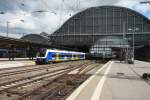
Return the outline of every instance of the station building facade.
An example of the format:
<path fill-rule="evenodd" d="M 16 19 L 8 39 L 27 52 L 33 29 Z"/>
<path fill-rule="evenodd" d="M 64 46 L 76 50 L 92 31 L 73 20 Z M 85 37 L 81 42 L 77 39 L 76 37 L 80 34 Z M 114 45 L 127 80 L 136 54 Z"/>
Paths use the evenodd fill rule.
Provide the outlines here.
<path fill-rule="evenodd" d="M 95 7 L 89 8 L 80 12 L 76 14 L 68 20 L 57 30 L 52 34 L 49 37 L 52 44 L 55 44 L 69 47 L 74 48 L 78 48 L 79 51 L 87 52 L 90 53 L 94 55 L 98 55 L 111 54 L 120 48 L 128 48 L 128 50 L 132 49 L 134 44 L 135 48 L 135 49 L 141 47 L 150 43 L 150 20 L 143 15 L 135 11 L 128 8 L 115 6 L 98 6 L 100 7 Z"/>

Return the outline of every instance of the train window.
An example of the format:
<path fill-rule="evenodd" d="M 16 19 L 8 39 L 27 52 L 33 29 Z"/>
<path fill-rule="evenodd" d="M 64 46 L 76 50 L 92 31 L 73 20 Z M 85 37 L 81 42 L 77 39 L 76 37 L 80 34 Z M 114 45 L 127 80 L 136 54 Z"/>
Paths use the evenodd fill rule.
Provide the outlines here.
<path fill-rule="evenodd" d="M 64 58 L 64 54 L 59 54 L 59 58 L 62 59 Z"/>
<path fill-rule="evenodd" d="M 76 58 L 76 54 L 74 54 L 74 58 Z"/>
<path fill-rule="evenodd" d="M 67 54 L 68 56 L 66 57 L 70 58 L 73 56 L 71 54 Z"/>
<path fill-rule="evenodd" d="M 37 55 L 39 57 L 44 57 L 46 52 L 46 49 L 42 49 L 42 51 L 41 49 Z"/>
<path fill-rule="evenodd" d="M 61 60 L 62 59 L 70 57 L 69 56 L 69 54 L 63 53 L 61 54 L 60 55 Z"/>
<path fill-rule="evenodd" d="M 85 56 L 83 55 L 79 55 L 79 58 L 83 58 Z"/>
<path fill-rule="evenodd" d="M 56 53 L 52 53 L 52 57 L 56 57 Z"/>

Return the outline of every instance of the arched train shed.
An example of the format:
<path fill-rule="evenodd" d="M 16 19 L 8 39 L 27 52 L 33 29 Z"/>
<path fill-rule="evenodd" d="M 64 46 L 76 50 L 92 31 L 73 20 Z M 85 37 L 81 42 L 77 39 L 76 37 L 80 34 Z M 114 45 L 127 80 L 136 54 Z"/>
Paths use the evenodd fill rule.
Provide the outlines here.
<path fill-rule="evenodd" d="M 112 49 L 117 47 L 120 48 L 126 48 L 128 44 L 128 48 L 132 47 L 133 45 L 133 37 L 135 37 L 134 42 L 135 40 L 135 48 L 141 47 L 141 46 L 149 44 L 150 38 L 150 20 L 143 15 L 135 11 L 128 8 L 115 6 L 98 6 L 100 7 L 95 7 L 89 8 L 76 14 L 68 20 L 57 30 L 52 34 L 49 37 L 52 44 L 58 44 L 64 46 L 75 48 L 78 48 L 79 51 L 94 53 L 95 51 L 97 52 L 102 53 L 98 51 L 103 49 L 102 48 L 98 46 L 103 44 L 101 42 L 99 45 L 97 41 L 105 40 L 106 42 L 103 46 Z M 119 38 L 120 42 L 120 43 L 115 44 L 114 38 L 113 41 L 114 42 L 110 44 L 109 45 L 110 41 L 106 41 L 111 39 L 115 37 Z M 126 41 L 125 45 L 122 44 L 123 41 Z M 94 49 L 90 48 L 95 47 Z M 90 51 L 92 50 L 94 50 L 94 51 Z"/>

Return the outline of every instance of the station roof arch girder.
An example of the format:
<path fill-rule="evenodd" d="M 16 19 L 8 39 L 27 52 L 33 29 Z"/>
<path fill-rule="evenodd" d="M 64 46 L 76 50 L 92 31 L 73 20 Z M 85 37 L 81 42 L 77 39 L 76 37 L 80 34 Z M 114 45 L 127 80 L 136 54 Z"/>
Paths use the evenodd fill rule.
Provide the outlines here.
<path fill-rule="evenodd" d="M 49 35 L 50 39 L 51 42 L 57 44 L 68 46 L 76 46 L 80 45 L 83 46 L 87 45 L 88 46 L 94 44 L 96 41 L 105 36 L 122 36 L 124 33 L 131 38 L 133 32 L 130 31 L 129 28 L 133 28 L 137 27 L 140 29 L 136 32 L 135 41 L 135 42 L 139 41 L 138 43 L 140 46 L 140 43 L 146 43 L 149 39 L 150 41 L 150 20 L 146 17 L 138 12 L 128 8 L 115 6 L 99 6 L 97 7 L 92 7 L 84 10 L 76 14 L 69 19 L 57 30 L 53 33 L 54 34 Z"/>

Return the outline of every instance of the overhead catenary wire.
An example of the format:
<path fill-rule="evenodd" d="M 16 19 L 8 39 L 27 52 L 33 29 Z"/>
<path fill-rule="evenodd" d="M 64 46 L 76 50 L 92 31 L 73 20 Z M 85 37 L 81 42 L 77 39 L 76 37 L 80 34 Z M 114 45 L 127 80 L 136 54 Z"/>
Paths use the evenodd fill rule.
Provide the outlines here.
<path fill-rule="evenodd" d="M 144 0 L 146 1 L 141 1 L 140 4 L 149 4 L 150 6 L 150 1 L 148 0 Z"/>
<path fill-rule="evenodd" d="M 62 0 L 61 5 L 59 7 L 60 12 L 57 12 L 48 5 L 47 1 L 43 0 L 38 0 L 38 1 L 40 5 L 37 11 L 30 12 L 28 13 L 33 13 L 33 12 L 37 13 L 48 12 L 53 13 L 53 14 L 58 16 L 59 20 L 58 18 L 58 22 L 56 26 L 60 27 L 61 25 L 64 21 L 64 13 L 67 12 L 69 12 L 66 14 L 68 14 L 70 18 L 73 14 L 73 12 L 79 9 L 80 1 L 81 0 L 77 0 L 73 1 L 76 2 L 71 5 L 73 6 L 68 5 L 68 4 L 66 0 Z M 22 11 L 27 7 L 28 7 L 27 3 L 28 4 L 26 0 L 16 0 L 14 1 L 15 5 L 17 5 L 20 9 L 21 7 Z M 44 26 L 45 25 L 39 25 L 43 30 Z M 29 12 L 27 11 L 22 15 L 26 16 L 26 12 Z M 17 16 L 19 15 L 17 13 L 13 13 Z M 8 6 L 5 8 L 9 8 L 9 6 L 5 5 L 3 6 Z"/>
<path fill-rule="evenodd" d="M 53 11 L 49 11 L 51 10 L 47 9 L 45 5 L 43 5 L 43 0 L 39 0 L 39 4 L 40 6 L 38 7 L 40 8 L 34 11 L 30 11 L 29 13 L 34 14 L 38 13 L 36 14 L 47 13 L 49 12 L 52 13 L 56 15 L 57 14 Z M 28 5 L 26 5 L 24 0 L 21 1 L 18 1 L 18 4 L 25 7 L 26 6 Z M 45 27 L 47 26 L 46 22 L 44 25 L 42 22 L 42 25 L 40 24 L 37 25 L 42 29 L 45 29 Z M 28 14 L 24 13 L 24 17 L 25 16 Z M 38 21 L 40 23 L 41 23 L 40 20 L 35 20 Z M 42 33 L 42 30 L 41 31 Z M 44 31 L 45 30 L 43 30 L 43 31 Z"/>

